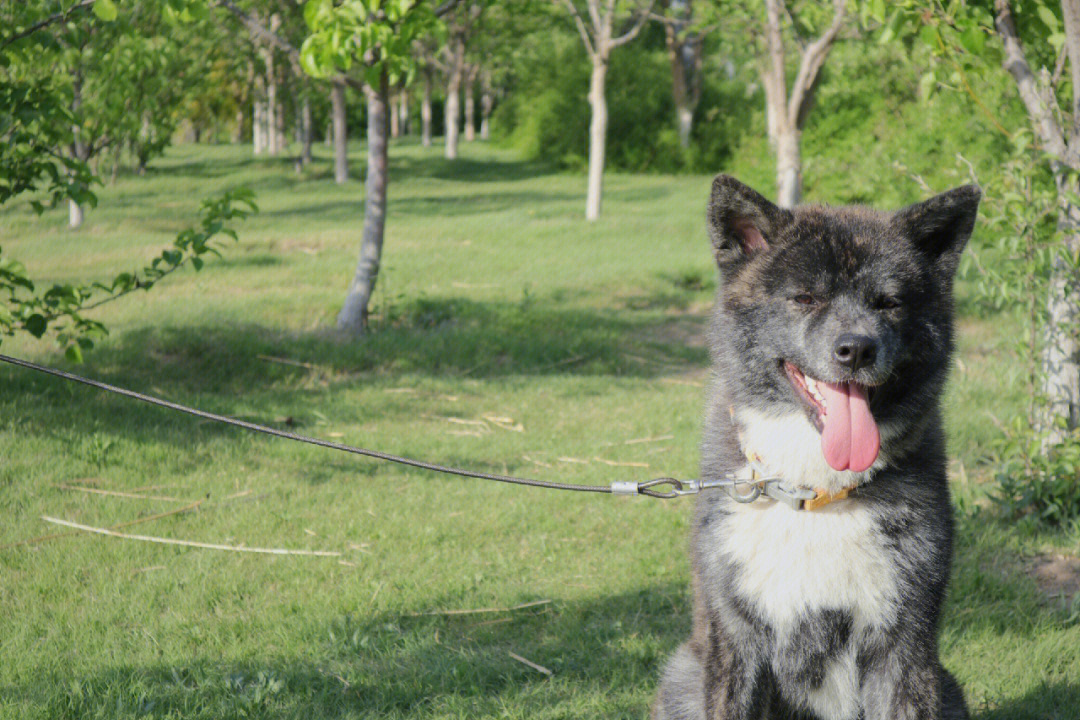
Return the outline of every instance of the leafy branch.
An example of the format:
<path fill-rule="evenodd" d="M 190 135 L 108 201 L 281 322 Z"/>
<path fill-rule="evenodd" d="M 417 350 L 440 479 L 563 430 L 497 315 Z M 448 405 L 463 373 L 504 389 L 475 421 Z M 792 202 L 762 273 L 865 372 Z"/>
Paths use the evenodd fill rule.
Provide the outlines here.
<path fill-rule="evenodd" d="M 107 283 L 96 282 L 89 285 L 55 284 L 40 293 L 19 261 L 4 257 L 0 249 L 0 336 L 10 336 L 25 331 L 40 339 L 47 333 L 55 333 L 58 344 L 64 348 L 70 361 L 81 362 L 83 350 L 93 348 L 93 340 L 107 335 L 107 330 L 101 322 L 83 314 L 138 290 L 148 290 L 160 281 L 183 267 L 190 265 L 198 272 L 204 265 L 206 255 L 220 256 L 216 241 L 225 238 L 237 239 L 236 233 L 227 223 L 232 220 L 243 219 L 257 211 L 251 190 L 238 189 L 202 201 L 200 223 L 180 232 L 172 244 L 139 271 L 121 273 Z"/>

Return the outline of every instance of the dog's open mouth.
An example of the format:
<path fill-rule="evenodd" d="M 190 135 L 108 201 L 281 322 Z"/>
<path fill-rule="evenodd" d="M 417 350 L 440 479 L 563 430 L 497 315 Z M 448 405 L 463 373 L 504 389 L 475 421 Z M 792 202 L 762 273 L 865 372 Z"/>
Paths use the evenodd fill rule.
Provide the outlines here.
<path fill-rule="evenodd" d="M 790 362 L 784 362 L 783 366 L 789 381 L 798 395 L 811 410 L 811 416 L 821 433 L 822 451 L 829 466 L 838 471 L 848 470 L 859 472 L 869 469 L 877 459 L 880 448 L 880 438 L 877 425 L 870 409 L 870 395 L 874 389 L 852 381 L 844 383 L 831 383 L 809 377 Z"/>

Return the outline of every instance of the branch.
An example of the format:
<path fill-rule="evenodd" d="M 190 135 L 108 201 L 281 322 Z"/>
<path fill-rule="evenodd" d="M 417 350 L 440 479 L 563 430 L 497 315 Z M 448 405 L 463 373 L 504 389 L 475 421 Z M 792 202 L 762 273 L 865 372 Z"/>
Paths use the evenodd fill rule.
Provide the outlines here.
<path fill-rule="evenodd" d="M 632 41 L 639 33 L 649 18 L 653 3 L 651 0 L 647 6 L 642 6 L 639 10 L 636 18 L 631 20 L 629 28 L 619 36 L 614 38 L 610 42 L 610 48 L 618 47 Z"/>
<path fill-rule="evenodd" d="M 1050 100 L 1045 88 L 1041 87 L 1028 62 L 1017 31 L 1008 0 L 995 0 L 995 24 L 1004 44 L 1005 55 L 1003 66 L 1013 77 L 1017 85 L 1018 92 L 1025 105 L 1030 119 L 1044 145 L 1045 149 L 1060 160 L 1065 161 L 1068 150 L 1060 125 L 1053 117 Z"/>
<path fill-rule="evenodd" d="M 249 31 L 255 37 L 259 38 L 283 51 L 289 58 L 291 63 L 298 67 L 300 62 L 300 54 L 299 49 L 265 26 L 256 18 L 248 15 L 230 0 L 214 0 L 215 5 L 225 9 L 234 15 Z"/>
<path fill-rule="evenodd" d="M 46 18 L 0 42 L 0 49 L 1 49 L 42 29 L 54 23 L 64 21 L 71 15 L 78 10 L 86 8 L 93 4 L 96 0 L 82 0 L 65 11 L 58 13 Z"/>
<path fill-rule="evenodd" d="M 805 120 L 806 111 L 821 69 L 842 27 L 846 11 L 846 0 L 835 0 L 835 10 L 831 25 L 821 36 L 804 50 L 798 74 L 792 87 L 787 110 L 789 122 L 795 128 L 800 128 Z"/>
<path fill-rule="evenodd" d="M 1071 73 L 1073 102 L 1072 103 L 1072 131 L 1068 143 L 1072 146 L 1080 135 L 1080 0 L 1062 0 L 1065 35 L 1063 49 L 1067 51 Z"/>
<path fill-rule="evenodd" d="M 592 39 L 585 24 L 578 11 L 576 6 L 572 0 L 560 0 L 569 11 L 581 36 L 587 51 L 590 56 L 594 56 L 596 52 Z M 591 12 L 592 6 L 591 1 L 589 5 Z"/>
<path fill-rule="evenodd" d="M 787 123 L 784 107 L 786 95 L 786 59 L 780 25 L 780 0 L 766 0 L 766 36 L 767 50 L 771 67 L 767 65 L 763 74 L 763 80 L 767 93 L 767 101 L 773 109 L 773 118 L 780 123 Z M 770 140 L 776 141 L 771 136 Z"/>

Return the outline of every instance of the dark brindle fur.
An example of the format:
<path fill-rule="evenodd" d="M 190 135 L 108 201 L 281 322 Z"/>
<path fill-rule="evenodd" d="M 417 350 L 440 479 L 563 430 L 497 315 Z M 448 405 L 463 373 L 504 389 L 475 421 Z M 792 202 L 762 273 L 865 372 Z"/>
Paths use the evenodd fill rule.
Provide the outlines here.
<path fill-rule="evenodd" d="M 953 347 L 952 285 L 959 258 L 973 228 L 980 194 L 976 186 L 961 187 L 891 214 L 858 207 L 780 209 L 732 178 L 722 175 L 714 181 L 708 216 L 714 251 L 722 276 L 710 340 L 715 371 L 702 446 L 702 478 L 718 478 L 745 465 L 747 451 L 757 452 L 767 467 L 794 485 L 832 490 L 858 485 L 852 496 L 816 511 L 797 511 L 769 500 L 738 506 L 721 490 L 708 491 L 699 498 L 692 538 L 694 605 L 692 634 L 667 665 L 652 716 L 657 719 L 957 720 L 968 717 L 961 691 L 938 658 L 938 624 L 951 564 L 952 526 L 940 401 Z M 839 470 L 824 461 L 817 444 L 829 410 L 814 410 L 785 372 L 785 362 L 815 382 L 866 391 L 881 450 L 866 471 Z M 853 335 L 871 349 L 862 363 L 851 363 L 840 343 Z M 852 446 L 870 447 L 865 430 L 851 430 Z"/>

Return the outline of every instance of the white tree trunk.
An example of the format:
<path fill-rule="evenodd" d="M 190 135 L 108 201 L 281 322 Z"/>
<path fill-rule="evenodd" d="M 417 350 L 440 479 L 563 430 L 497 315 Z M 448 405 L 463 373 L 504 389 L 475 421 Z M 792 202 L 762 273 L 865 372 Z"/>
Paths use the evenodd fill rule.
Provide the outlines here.
<path fill-rule="evenodd" d="M 475 89 L 472 75 L 471 74 L 465 86 L 464 90 L 465 94 L 464 111 L 465 116 L 464 123 L 464 134 L 466 142 L 472 142 L 476 140 L 475 125 Z"/>
<path fill-rule="evenodd" d="M 252 131 L 253 151 L 255 155 L 260 155 L 266 150 L 265 105 L 264 101 L 260 98 L 256 97 L 253 104 L 253 114 Z"/>
<path fill-rule="evenodd" d="M 310 165 L 312 161 L 312 146 L 313 138 L 312 115 L 310 100 L 305 91 L 301 106 L 300 121 L 301 163 L 304 167 Z"/>
<path fill-rule="evenodd" d="M 81 205 L 73 200 L 69 199 L 69 229 L 76 229 L 80 227 L 84 220 L 84 211 Z"/>
<path fill-rule="evenodd" d="M 88 147 L 84 139 L 79 125 L 82 101 L 82 92 L 83 80 L 81 71 L 77 68 L 73 75 L 73 83 L 72 87 L 73 97 L 71 110 L 76 122 L 72 127 L 73 137 L 71 151 L 74 158 L 83 162 L 88 160 L 89 152 Z M 69 228 L 74 229 L 80 227 L 84 220 L 84 211 L 81 205 L 73 199 L 69 199 Z"/>
<path fill-rule="evenodd" d="M 460 104 L 460 78 L 454 79 L 453 74 L 447 88 L 447 95 L 445 107 L 445 149 L 444 154 L 447 159 L 456 159 L 458 155 L 458 145 Z"/>
<path fill-rule="evenodd" d="M 694 110 L 686 104 L 677 108 L 678 133 L 681 147 L 688 148 L 690 144 L 693 122 Z"/>
<path fill-rule="evenodd" d="M 607 119 L 607 108 L 605 90 L 607 63 L 605 59 L 594 56 L 588 97 L 591 108 L 591 117 L 589 139 L 589 155 L 586 206 L 585 215 L 587 220 L 592 221 L 599 218 L 601 208 L 603 176 L 604 171 Z"/>
<path fill-rule="evenodd" d="M 1046 445 L 1054 445 L 1064 440 L 1065 430 L 1059 424 L 1063 419 L 1066 428 L 1076 428 L 1080 422 L 1080 346 L 1077 341 L 1080 330 L 1080 279 L 1060 253 L 1052 264 L 1047 299 L 1047 320 L 1044 330 L 1041 364 L 1043 379 L 1042 393 L 1047 402 L 1044 415 L 1039 419 L 1040 429 L 1046 433 Z M 1056 180 L 1060 201 L 1059 228 L 1063 234 L 1063 255 L 1074 255 L 1080 248 L 1080 208 L 1068 200 L 1068 180 L 1060 175 Z"/>
<path fill-rule="evenodd" d="M 340 185 L 348 181 L 347 140 L 345 90 L 345 83 L 341 80 L 335 80 L 332 86 L 331 100 L 332 108 L 333 141 L 335 161 L 334 166 L 335 182 Z"/>
<path fill-rule="evenodd" d="M 801 130 L 784 130 L 777 138 L 776 148 L 777 158 L 777 204 L 784 208 L 792 208 L 800 202 L 802 189 L 801 156 Z"/>
<path fill-rule="evenodd" d="M 422 143 L 423 147 L 430 147 L 432 144 L 432 77 L 430 69 L 425 69 L 422 102 L 421 106 L 422 138 Z"/>
<path fill-rule="evenodd" d="M 266 48 L 263 52 L 265 71 L 266 94 L 264 114 L 266 151 L 271 156 L 275 156 L 279 153 L 280 147 L 278 143 L 277 122 L 277 116 L 280 110 L 277 98 L 278 84 L 274 66 L 272 51 Z"/>
<path fill-rule="evenodd" d="M 379 88 L 368 88 L 368 164 L 365 188 L 365 214 L 360 256 L 354 277 L 349 287 L 344 305 L 336 320 L 339 329 L 360 333 L 367 328 L 369 303 L 377 280 L 384 237 L 388 179 L 387 98 L 387 79 L 384 72 Z"/>

